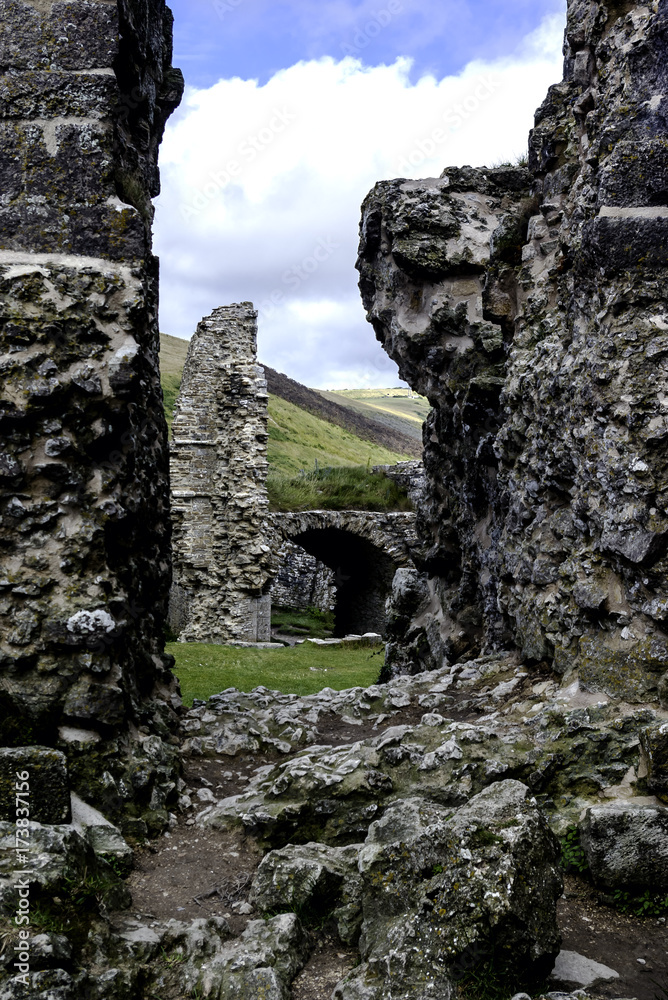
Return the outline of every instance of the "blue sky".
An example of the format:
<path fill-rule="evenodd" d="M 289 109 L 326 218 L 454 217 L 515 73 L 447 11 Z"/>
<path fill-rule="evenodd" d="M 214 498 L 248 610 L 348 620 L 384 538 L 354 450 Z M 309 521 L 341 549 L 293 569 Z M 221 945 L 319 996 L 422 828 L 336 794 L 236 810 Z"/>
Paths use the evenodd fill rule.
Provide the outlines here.
<path fill-rule="evenodd" d="M 492 60 L 514 52 L 522 38 L 538 27 L 548 15 L 564 12 L 563 0 L 376 0 L 286 0 L 172 0 L 171 6 L 175 16 L 175 58 L 192 86 L 209 87 L 221 77 L 257 78 L 262 85 L 278 71 L 299 62 L 329 56 L 338 59 L 356 49 L 369 67 L 394 62 L 398 56 L 411 56 L 414 61 L 411 76 L 413 81 L 428 73 L 440 78 L 456 73 L 474 59 Z"/>
<path fill-rule="evenodd" d="M 325 388 L 397 385 L 397 371 L 376 342 L 361 305 L 355 268 L 360 204 L 377 179 L 435 177 L 450 165 L 490 165 L 523 155 L 535 111 L 550 84 L 560 81 L 566 0 L 469 0 L 465 2 L 418 3 L 405 0 L 323 0 L 318 4 L 260 0 L 175 0 L 175 64 L 183 69 L 187 86 L 183 103 L 168 124 L 161 154 L 162 194 L 156 201 L 155 248 L 162 261 L 161 330 L 188 339 L 201 318 L 219 305 L 250 300 L 259 308 L 259 359 L 309 385 Z"/>

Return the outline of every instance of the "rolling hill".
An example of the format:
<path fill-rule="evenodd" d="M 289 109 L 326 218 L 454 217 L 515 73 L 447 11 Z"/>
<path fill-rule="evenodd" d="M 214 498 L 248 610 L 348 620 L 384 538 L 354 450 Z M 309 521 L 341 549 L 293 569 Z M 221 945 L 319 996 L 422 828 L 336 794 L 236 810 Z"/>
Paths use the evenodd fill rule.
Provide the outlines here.
<path fill-rule="evenodd" d="M 408 435 L 418 442 L 421 455 L 422 426 L 430 411 L 429 402 L 423 397 L 412 394 L 409 389 L 395 388 L 390 389 L 340 390 L 329 391 L 319 390 L 319 394 L 326 398 L 404 435 Z"/>
<path fill-rule="evenodd" d="M 421 453 L 421 427 L 416 400 L 409 400 L 407 390 L 364 390 L 360 393 L 355 392 L 325 393 L 310 389 L 265 366 L 269 392 L 269 433 L 268 456 L 271 472 L 291 476 L 316 468 L 382 465 L 418 457 Z M 189 342 L 167 335 L 161 335 L 161 374 L 167 419 L 171 430 L 172 416 Z M 406 406 L 406 413 L 401 413 L 400 406 Z"/>

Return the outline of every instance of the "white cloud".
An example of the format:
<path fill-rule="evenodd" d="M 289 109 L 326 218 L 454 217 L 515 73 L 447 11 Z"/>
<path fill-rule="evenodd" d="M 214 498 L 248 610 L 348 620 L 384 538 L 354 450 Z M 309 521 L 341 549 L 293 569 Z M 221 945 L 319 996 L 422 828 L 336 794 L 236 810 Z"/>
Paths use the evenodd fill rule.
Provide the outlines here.
<path fill-rule="evenodd" d="M 163 332 L 189 338 L 200 318 L 219 305 L 251 299 L 260 309 L 259 358 L 309 385 L 329 387 L 396 384 L 396 369 L 388 363 L 363 315 L 355 269 L 360 203 L 377 179 L 438 176 L 446 166 L 502 162 L 524 152 L 534 113 L 549 85 L 561 79 L 562 17 L 552 17 L 524 41 L 512 58 L 488 63 L 472 62 L 459 75 L 439 80 L 426 76 L 411 84 L 409 59 L 398 59 L 393 65 L 368 68 L 355 59 L 304 61 L 276 74 L 263 86 L 242 79 L 222 80 L 207 90 L 188 89 L 182 107 L 168 127 L 161 155 L 163 193 L 157 203 L 156 250 L 162 259 L 161 324 Z"/>

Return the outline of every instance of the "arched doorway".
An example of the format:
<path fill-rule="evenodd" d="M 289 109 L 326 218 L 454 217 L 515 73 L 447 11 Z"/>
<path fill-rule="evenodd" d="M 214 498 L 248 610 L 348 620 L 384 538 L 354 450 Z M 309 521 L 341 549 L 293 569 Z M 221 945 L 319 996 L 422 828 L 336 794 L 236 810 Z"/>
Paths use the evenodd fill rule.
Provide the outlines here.
<path fill-rule="evenodd" d="M 365 538 L 344 529 L 332 527 L 305 530 L 292 536 L 291 540 L 328 567 L 334 572 L 337 592 L 335 614 L 335 636 L 371 632 L 385 634 L 387 622 L 385 608 L 385 602 L 390 593 L 397 564 L 387 553 Z"/>

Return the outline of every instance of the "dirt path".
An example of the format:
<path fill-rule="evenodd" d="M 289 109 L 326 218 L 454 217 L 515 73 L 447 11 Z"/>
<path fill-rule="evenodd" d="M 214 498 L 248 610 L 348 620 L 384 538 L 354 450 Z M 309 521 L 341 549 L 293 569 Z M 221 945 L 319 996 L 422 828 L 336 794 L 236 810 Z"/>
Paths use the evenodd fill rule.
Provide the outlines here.
<path fill-rule="evenodd" d="M 559 925 L 563 936 L 563 949 L 576 952 L 605 965 L 619 973 L 620 979 L 591 991 L 602 998 L 635 998 L 639 1000 L 668 1000 L 668 930 L 665 918 L 651 917 L 640 919 L 622 914 L 603 903 L 600 895 L 590 884 L 567 875 L 564 896 L 558 906 Z"/>

